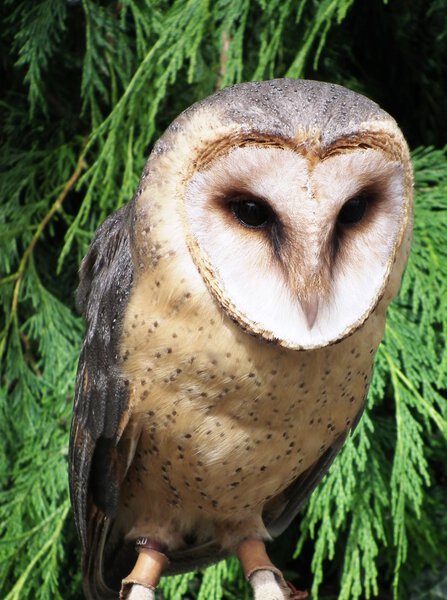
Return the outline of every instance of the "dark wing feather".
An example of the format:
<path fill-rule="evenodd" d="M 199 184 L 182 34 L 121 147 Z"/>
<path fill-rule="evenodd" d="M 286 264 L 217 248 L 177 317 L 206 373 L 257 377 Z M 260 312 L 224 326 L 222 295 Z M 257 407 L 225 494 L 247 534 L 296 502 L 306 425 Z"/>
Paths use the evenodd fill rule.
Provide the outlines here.
<path fill-rule="evenodd" d="M 90 498 L 105 515 L 112 516 L 117 506 L 121 473 L 117 445 L 122 428 L 128 417 L 128 382 L 120 375 L 118 350 L 123 318 L 133 280 L 133 266 L 131 257 L 129 227 L 133 205 L 131 203 L 110 216 L 98 230 L 80 269 L 80 283 L 77 294 L 78 305 L 86 320 L 86 333 L 78 367 L 74 409 L 70 440 L 70 492 L 77 528 L 85 552 L 88 547 L 88 505 Z"/>
<path fill-rule="evenodd" d="M 280 514 L 271 521 L 267 526 L 269 534 L 274 538 L 278 537 L 289 525 L 325 475 L 342 446 L 347 436 L 342 434 L 334 443 L 322 456 L 319 460 L 303 473 L 283 492 L 284 504 Z"/>
<path fill-rule="evenodd" d="M 323 478 L 348 437 L 349 430 L 338 437 L 334 442 L 318 460 L 295 480 L 282 494 L 283 500 L 280 511 L 270 518 L 266 515 L 266 523 L 268 531 L 273 538 L 277 537 L 286 529 Z M 364 405 L 357 415 L 350 431 L 354 431 L 363 413 Z"/>

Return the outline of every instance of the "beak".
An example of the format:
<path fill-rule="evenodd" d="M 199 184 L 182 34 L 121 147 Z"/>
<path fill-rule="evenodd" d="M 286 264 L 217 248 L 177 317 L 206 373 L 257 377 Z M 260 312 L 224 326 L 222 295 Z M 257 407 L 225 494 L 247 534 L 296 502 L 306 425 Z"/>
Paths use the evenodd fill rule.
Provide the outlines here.
<path fill-rule="evenodd" d="M 309 331 L 311 330 L 315 322 L 318 313 L 319 301 L 319 297 L 315 294 L 313 294 L 300 301 L 307 323 Z"/>

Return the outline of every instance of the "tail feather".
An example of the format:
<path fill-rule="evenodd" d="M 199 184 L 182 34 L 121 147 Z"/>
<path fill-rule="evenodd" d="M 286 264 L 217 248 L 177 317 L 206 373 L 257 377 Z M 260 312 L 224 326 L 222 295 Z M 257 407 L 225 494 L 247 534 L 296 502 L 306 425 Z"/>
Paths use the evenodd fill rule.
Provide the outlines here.
<path fill-rule="evenodd" d="M 86 600 L 117 600 L 122 580 L 131 570 L 137 558 L 133 543 L 125 542 L 122 538 L 113 543 L 113 536 L 110 535 L 111 531 L 112 520 L 96 509 L 90 520 L 88 547 L 84 553 L 83 568 L 83 583 Z"/>

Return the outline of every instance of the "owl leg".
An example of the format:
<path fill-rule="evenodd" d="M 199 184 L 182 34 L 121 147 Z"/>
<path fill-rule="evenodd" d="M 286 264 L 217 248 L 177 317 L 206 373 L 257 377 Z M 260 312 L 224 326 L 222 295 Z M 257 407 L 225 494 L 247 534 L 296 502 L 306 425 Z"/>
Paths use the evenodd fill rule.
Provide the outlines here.
<path fill-rule="evenodd" d="M 302 600 L 308 597 L 307 592 L 298 591 L 292 585 L 287 583 L 282 574 L 273 564 L 270 560 L 266 551 L 264 541 L 257 539 L 247 539 L 240 543 L 237 548 L 236 553 L 241 563 L 244 573 L 252 588 L 254 593 L 254 600 Z"/>
<path fill-rule="evenodd" d="M 163 571 L 166 567 L 168 563 L 168 559 L 164 553 L 165 548 L 160 544 L 150 541 L 146 538 L 139 538 L 137 541 L 138 558 L 134 567 L 130 574 L 122 581 L 120 596 L 120 600 L 155 600 L 155 590 L 158 584 Z"/>

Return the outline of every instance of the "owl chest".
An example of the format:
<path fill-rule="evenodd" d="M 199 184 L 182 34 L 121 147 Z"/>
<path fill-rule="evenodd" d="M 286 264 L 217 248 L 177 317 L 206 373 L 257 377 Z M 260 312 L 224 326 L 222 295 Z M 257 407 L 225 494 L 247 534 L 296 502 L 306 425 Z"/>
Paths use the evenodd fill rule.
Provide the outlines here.
<path fill-rule="evenodd" d="M 205 311 L 189 318 L 157 316 L 143 319 L 150 345 L 144 333 L 139 346 L 124 345 L 124 353 L 129 353 L 133 411 L 133 419 L 140 421 L 142 433 L 135 465 L 151 475 L 143 483 L 147 493 L 155 493 L 176 507 L 188 503 L 208 512 L 230 509 L 237 512 L 260 506 L 281 491 L 301 473 L 313 464 L 337 438 L 350 427 L 361 406 L 369 381 L 371 360 L 363 360 L 354 340 L 337 347 L 337 361 L 328 349 L 309 352 L 296 352 L 263 343 L 247 335 L 218 315 Z"/>

